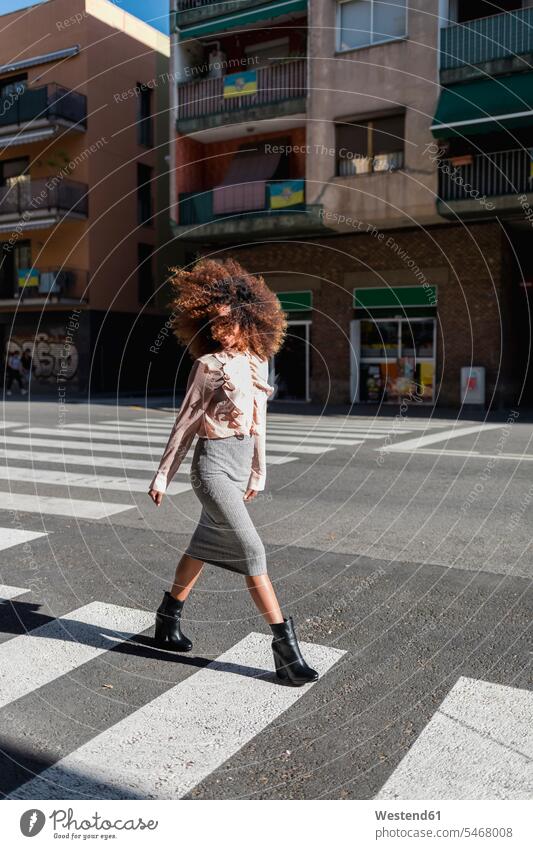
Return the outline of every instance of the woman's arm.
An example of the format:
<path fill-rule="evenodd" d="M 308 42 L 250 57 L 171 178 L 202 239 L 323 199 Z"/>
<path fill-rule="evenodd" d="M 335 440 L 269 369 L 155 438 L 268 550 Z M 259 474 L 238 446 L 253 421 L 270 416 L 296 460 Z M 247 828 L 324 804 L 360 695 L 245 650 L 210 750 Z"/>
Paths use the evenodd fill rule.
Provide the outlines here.
<path fill-rule="evenodd" d="M 168 485 L 185 457 L 199 426 L 204 411 L 216 387 L 213 372 L 204 364 L 196 360 L 192 367 L 187 384 L 186 393 L 159 464 L 158 469 L 149 486 L 149 490 L 165 493 Z"/>
<path fill-rule="evenodd" d="M 266 482 L 266 425 L 267 403 L 268 397 L 266 392 L 258 391 L 255 396 L 255 402 L 254 419 L 255 423 L 254 452 L 252 460 L 251 473 L 248 483 L 248 489 L 252 489 L 258 491 L 264 490 Z M 260 361 L 258 368 L 258 374 L 263 378 L 265 382 L 268 380 L 268 360 Z"/>

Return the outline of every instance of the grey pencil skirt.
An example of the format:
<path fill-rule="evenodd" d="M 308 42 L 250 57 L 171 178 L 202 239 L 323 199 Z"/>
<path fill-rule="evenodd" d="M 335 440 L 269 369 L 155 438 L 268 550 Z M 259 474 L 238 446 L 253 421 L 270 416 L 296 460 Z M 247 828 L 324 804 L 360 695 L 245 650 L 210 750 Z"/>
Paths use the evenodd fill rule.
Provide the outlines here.
<path fill-rule="evenodd" d="M 243 498 L 249 479 L 254 447 L 254 436 L 247 435 L 215 439 L 199 438 L 194 449 L 190 475 L 192 487 L 202 506 L 200 518 L 187 547 L 185 553 L 195 558 L 234 572 L 253 576 L 268 573 L 264 546 L 248 512 Z"/>

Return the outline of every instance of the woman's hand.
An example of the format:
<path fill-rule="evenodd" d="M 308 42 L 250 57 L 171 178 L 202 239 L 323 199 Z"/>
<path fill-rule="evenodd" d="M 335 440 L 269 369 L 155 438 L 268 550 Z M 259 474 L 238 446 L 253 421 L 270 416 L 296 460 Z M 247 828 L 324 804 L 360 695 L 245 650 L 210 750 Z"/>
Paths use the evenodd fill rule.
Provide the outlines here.
<path fill-rule="evenodd" d="M 258 492 L 257 490 L 251 489 L 247 489 L 243 499 L 246 501 L 250 501 L 257 496 Z"/>
<path fill-rule="evenodd" d="M 154 489 L 150 489 L 149 494 L 152 499 L 156 505 L 157 506 L 159 507 L 162 501 L 164 493 L 161 492 Z"/>

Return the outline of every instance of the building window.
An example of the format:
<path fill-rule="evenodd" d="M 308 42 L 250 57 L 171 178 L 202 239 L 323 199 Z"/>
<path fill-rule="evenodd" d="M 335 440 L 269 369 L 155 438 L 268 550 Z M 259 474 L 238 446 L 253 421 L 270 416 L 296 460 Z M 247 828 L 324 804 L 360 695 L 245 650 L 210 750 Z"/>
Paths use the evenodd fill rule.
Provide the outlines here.
<path fill-rule="evenodd" d="M 392 171 L 403 167 L 404 153 L 405 113 L 359 121 L 354 120 L 336 124 L 336 176 L 349 176 L 368 173 Z"/>
<path fill-rule="evenodd" d="M 138 301 L 142 304 L 147 304 L 152 297 L 154 293 L 153 258 L 153 246 L 145 243 L 138 243 Z"/>
<path fill-rule="evenodd" d="M 137 169 L 137 179 L 138 219 L 138 223 L 147 226 L 152 224 L 152 177 L 153 171 L 152 167 L 142 164 L 138 164 Z"/>
<path fill-rule="evenodd" d="M 338 3 L 337 36 L 337 51 L 344 51 L 351 50 L 404 37 L 407 35 L 407 0 L 350 0 L 345 0 Z"/>
<path fill-rule="evenodd" d="M 153 147 L 153 132 L 152 109 L 152 89 L 141 83 L 137 83 L 140 90 L 138 98 L 138 144 L 147 147 Z"/>

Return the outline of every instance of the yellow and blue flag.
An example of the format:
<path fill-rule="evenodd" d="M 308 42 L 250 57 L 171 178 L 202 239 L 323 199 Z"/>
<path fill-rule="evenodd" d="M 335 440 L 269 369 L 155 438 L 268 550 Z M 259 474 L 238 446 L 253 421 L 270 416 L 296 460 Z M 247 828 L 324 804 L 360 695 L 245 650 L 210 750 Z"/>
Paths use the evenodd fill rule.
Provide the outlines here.
<path fill-rule="evenodd" d="M 19 288 L 26 287 L 39 287 L 39 271 L 35 269 L 22 268 L 18 270 L 18 284 Z"/>
<path fill-rule="evenodd" d="M 304 203 L 304 179 L 297 179 L 283 182 L 271 183 L 269 187 L 270 205 L 270 209 L 278 209 L 290 207 Z"/>
<path fill-rule="evenodd" d="M 257 91 L 257 70 L 238 72 L 224 76 L 223 96 L 224 98 L 255 94 Z"/>

